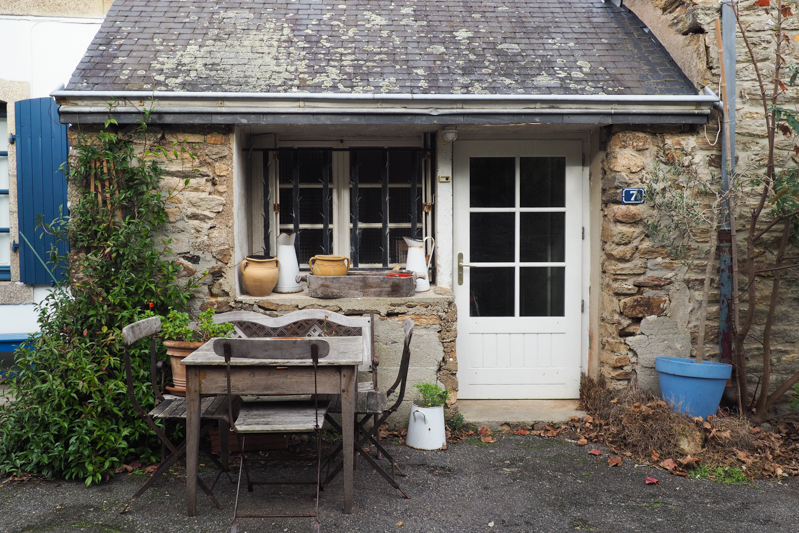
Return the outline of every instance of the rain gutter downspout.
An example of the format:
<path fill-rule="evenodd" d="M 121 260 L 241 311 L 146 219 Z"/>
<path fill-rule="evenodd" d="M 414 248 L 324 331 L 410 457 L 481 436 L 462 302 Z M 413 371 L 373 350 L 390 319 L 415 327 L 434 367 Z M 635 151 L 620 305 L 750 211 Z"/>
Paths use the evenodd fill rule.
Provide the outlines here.
<path fill-rule="evenodd" d="M 729 135 L 729 138 L 722 137 L 722 172 L 722 194 L 727 196 L 730 186 L 730 178 L 734 176 L 735 160 L 736 61 L 736 22 L 733 9 L 728 2 L 721 2 L 722 46 L 724 59 L 726 91 L 724 95 L 728 126 L 721 136 Z M 719 337 L 720 361 L 732 364 L 733 324 L 733 286 L 736 281 L 734 274 L 735 254 L 733 248 L 734 243 L 730 200 L 726 199 L 723 208 L 723 220 L 718 236 L 720 260 L 720 300 Z M 734 404 L 738 403 L 733 375 L 727 383 L 724 396 L 726 401 Z"/>

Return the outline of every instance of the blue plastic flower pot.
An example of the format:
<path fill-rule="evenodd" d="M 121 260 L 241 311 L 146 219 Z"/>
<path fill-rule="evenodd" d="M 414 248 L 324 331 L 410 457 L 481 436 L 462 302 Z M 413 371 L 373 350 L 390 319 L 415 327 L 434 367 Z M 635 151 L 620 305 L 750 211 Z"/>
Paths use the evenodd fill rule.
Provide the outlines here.
<path fill-rule="evenodd" d="M 674 411 L 705 418 L 716 413 L 727 381 L 731 377 L 732 368 L 731 364 L 705 361 L 698 365 L 693 359 L 670 357 L 656 357 L 656 369 L 659 375 L 659 380 L 662 398 L 669 403 Z"/>

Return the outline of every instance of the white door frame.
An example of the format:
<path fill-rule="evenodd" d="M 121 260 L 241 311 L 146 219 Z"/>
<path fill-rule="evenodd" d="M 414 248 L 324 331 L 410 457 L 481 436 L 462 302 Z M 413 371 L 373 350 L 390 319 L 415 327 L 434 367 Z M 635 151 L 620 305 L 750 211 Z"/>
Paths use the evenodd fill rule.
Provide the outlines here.
<path fill-rule="evenodd" d="M 453 257 L 452 284 L 459 312 L 457 349 L 459 364 L 459 399 L 535 399 L 578 398 L 580 372 L 585 368 L 586 358 L 585 325 L 582 303 L 585 298 L 586 253 L 585 244 L 580 238 L 586 215 L 587 190 L 586 171 L 582 166 L 583 140 L 542 141 L 538 140 L 508 141 L 474 141 L 454 142 L 453 167 Z M 458 289 L 458 254 L 464 252 L 464 262 L 468 262 L 468 234 L 458 228 L 468 228 L 469 211 L 468 164 L 469 156 L 565 156 L 567 160 L 567 232 L 569 236 L 567 250 L 566 317 L 516 318 L 513 326 L 508 319 L 479 318 L 487 329 L 501 328 L 494 351 L 508 351 L 505 357 L 512 367 L 525 366 L 523 359 L 536 350 L 559 351 L 548 347 L 563 344 L 563 350 L 568 349 L 567 367 L 536 368 L 535 373 L 540 382 L 530 384 L 530 372 L 525 378 L 524 371 L 505 370 L 491 374 L 493 369 L 480 368 L 481 379 L 494 383 L 485 386 L 474 383 L 476 371 L 470 368 L 470 350 L 467 339 L 471 331 L 477 331 L 471 317 L 467 291 Z M 569 334 L 543 335 L 537 341 L 535 335 L 548 331 L 574 332 Z M 468 287 L 469 269 L 463 268 L 464 287 Z M 531 348 L 524 343 L 534 342 L 536 347 Z"/>

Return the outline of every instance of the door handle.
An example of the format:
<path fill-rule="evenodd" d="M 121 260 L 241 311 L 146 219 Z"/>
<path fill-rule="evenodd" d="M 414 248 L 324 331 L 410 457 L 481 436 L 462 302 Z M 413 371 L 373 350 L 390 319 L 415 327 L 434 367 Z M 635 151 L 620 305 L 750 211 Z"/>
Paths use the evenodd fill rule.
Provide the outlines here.
<path fill-rule="evenodd" d="M 463 267 L 476 267 L 480 265 L 472 264 L 463 262 L 463 253 L 459 251 L 458 256 L 458 285 L 463 285 Z"/>

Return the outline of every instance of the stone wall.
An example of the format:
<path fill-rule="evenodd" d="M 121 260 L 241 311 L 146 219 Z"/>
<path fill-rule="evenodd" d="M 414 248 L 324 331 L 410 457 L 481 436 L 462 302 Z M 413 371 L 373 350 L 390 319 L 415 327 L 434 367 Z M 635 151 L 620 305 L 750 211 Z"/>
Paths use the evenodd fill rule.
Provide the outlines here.
<path fill-rule="evenodd" d="M 230 127 L 186 127 L 175 128 L 149 126 L 146 139 L 133 137 L 139 154 L 149 147 L 151 154 L 146 158 L 154 160 L 166 170 L 161 186 L 168 199 L 169 224 L 162 230 L 162 237 L 171 238 L 169 258 L 175 258 L 182 267 L 180 279 L 199 278 L 199 284 L 189 305 L 194 315 L 210 307 L 220 312 L 234 310 L 251 310 L 275 317 L 298 309 L 321 308 L 349 315 L 366 315 L 372 310 L 376 312 L 375 348 L 380 361 L 378 376 L 380 386 L 387 390 L 396 378 L 404 340 L 403 321 L 410 316 L 415 323 L 409 381 L 404 403 L 392 420 L 397 425 L 407 425 L 411 401 L 418 397 L 412 383 L 438 381 L 454 392 L 451 402 L 455 401 L 457 387 L 455 345 L 457 314 L 451 290 L 439 288 L 407 298 L 354 298 L 327 300 L 312 298 L 304 294 L 273 294 L 263 299 L 240 294 L 237 288 L 234 211 L 247 207 L 234 205 L 234 188 L 247 186 L 244 179 L 236 181 L 234 165 L 234 134 Z M 155 145 L 168 146 L 168 157 L 152 149 Z M 71 129 L 71 141 L 74 145 L 77 132 Z M 97 131 L 90 129 L 83 132 L 90 135 Z M 179 157 L 170 154 L 174 146 Z"/>
<path fill-rule="evenodd" d="M 721 117 L 714 113 L 707 127 L 684 130 L 613 130 L 608 144 L 603 183 L 602 265 L 604 277 L 601 306 L 601 371 L 614 387 L 623 386 L 635 372 L 641 385 L 657 391 L 654 357 L 667 354 L 685 356 L 695 353 L 699 308 L 705 264 L 706 243 L 701 243 L 689 266 L 669 258 L 663 249 L 655 247 L 645 234 L 645 221 L 654 214 L 646 207 L 624 207 L 620 205 L 620 187 L 641 185 L 656 157 L 665 157 L 694 167 L 702 178 L 720 174 L 722 162 L 717 138 Z M 715 23 L 719 2 L 707 0 L 625 0 L 625 4 L 644 21 L 700 90 L 706 85 L 718 93 L 720 72 Z M 767 149 L 763 108 L 753 64 L 738 29 L 736 48 L 736 172 L 742 176 L 753 176 L 763 171 Z M 797 272 L 786 272 L 774 332 L 772 389 L 799 369 L 799 292 L 796 288 Z M 764 77 L 773 72 L 773 18 L 750 1 L 739 3 L 748 37 Z M 762 330 L 771 282 L 769 275 L 758 278 L 757 317 L 746 348 L 750 386 L 754 390 L 762 368 Z M 718 357 L 718 281 L 714 276 L 705 338 L 707 355 L 712 359 Z M 753 193 L 744 199 L 736 223 L 740 259 L 747 232 L 748 211 L 757 199 Z M 777 136 L 777 168 L 797 164 L 791 160 L 794 139 Z M 781 104 L 791 107 L 799 100 L 799 89 L 790 86 L 781 96 Z M 797 45 L 791 40 L 783 51 L 787 64 L 797 63 Z M 790 39 L 799 31 L 799 17 L 793 16 L 784 24 Z M 750 303 L 742 292 L 742 315 Z"/>
<path fill-rule="evenodd" d="M 601 372 L 613 387 L 623 387 L 636 372 L 640 386 L 657 392 L 657 376 L 654 370 L 654 358 L 662 355 L 689 356 L 696 329 L 706 259 L 701 248 L 688 264 L 670 258 L 665 247 L 660 246 L 647 236 L 646 221 L 655 215 L 647 205 L 635 206 L 621 205 L 621 191 L 623 187 L 639 187 L 644 185 L 656 160 L 667 153 L 684 164 L 702 168 L 700 175 L 708 176 L 707 161 L 711 146 L 698 146 L 696 132 L 681 132 L 677 129 L 633 131 L 619 128 L 613 130 L 607 146 L 607 155 L 604 166 L 605 177 L 602 184 L 603 221 L 601 236 L 603 250 L 602 263 L 602 296 L 600 316 L 600 335 L 601 341 L 600 364 Z M 717 304 L 708 323 L 708 353 L 712 358 L 718 351 L 712 344 L 717 338 Z"/>

